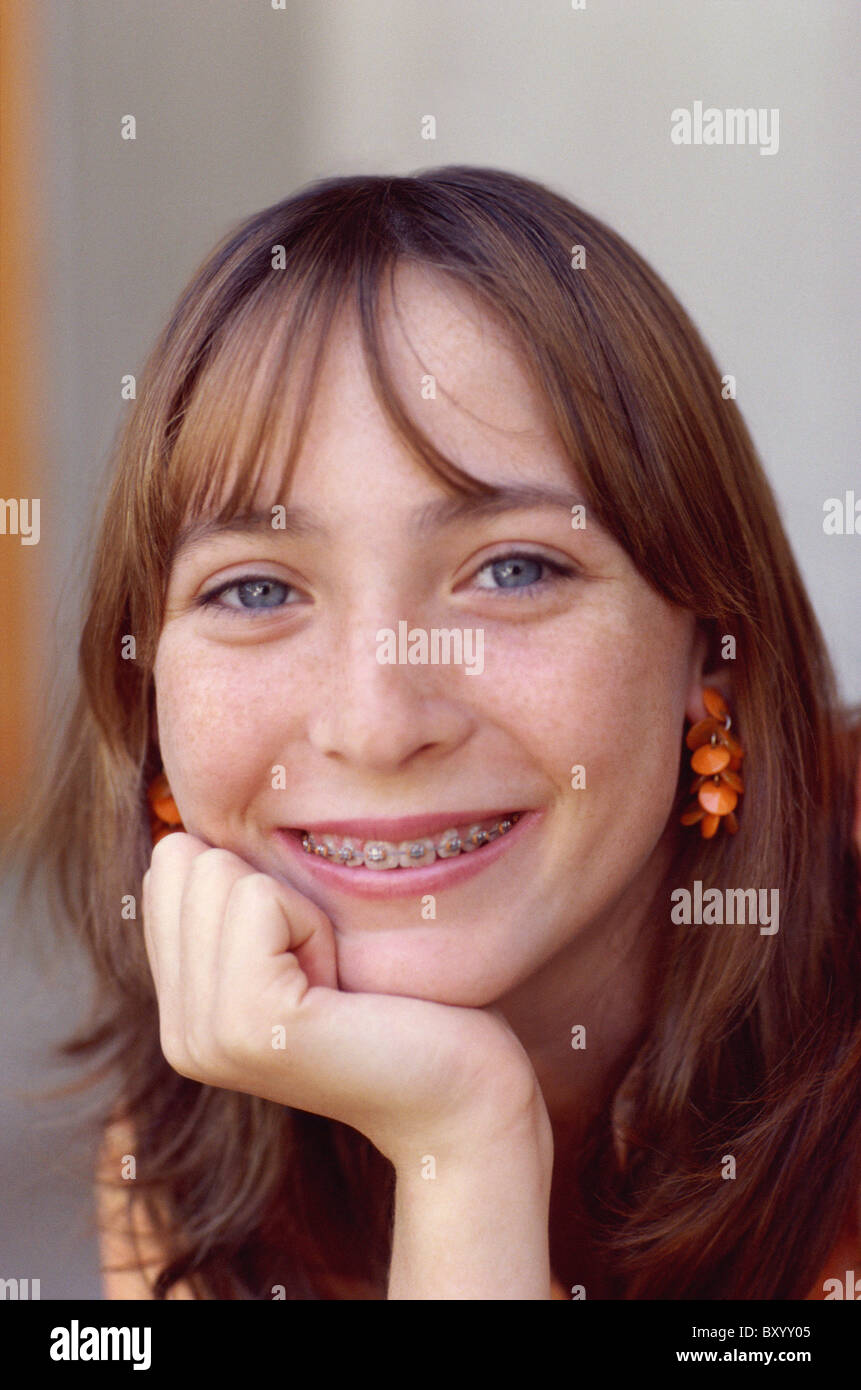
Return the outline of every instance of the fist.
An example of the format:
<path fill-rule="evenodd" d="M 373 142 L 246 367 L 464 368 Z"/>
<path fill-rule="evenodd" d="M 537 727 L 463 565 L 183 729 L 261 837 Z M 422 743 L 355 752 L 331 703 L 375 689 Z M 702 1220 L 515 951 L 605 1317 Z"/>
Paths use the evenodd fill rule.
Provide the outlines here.
<path fill-rule="evenodd" d="M 395 1165 L 431 1144 L 467 1143 L 476 1130 L 504 1133 L 506 1126 L 541 1104 L 538 1083 L 527 1055 L 509 1025 L 493 1011 L 451 1006 L 408 997 L 339 991 L 333 925 L 325 913 L 296 889 L 257 871 L 232 852 L 210 847 L 192 835 L 178 832 L 159 840 L 143 882 L 143 912 L 146 947 L 158 998 L 161 1048 L 174 1070 L 201 1083 L 247 1093 L 344 1122 L 362 1132 Z"/>

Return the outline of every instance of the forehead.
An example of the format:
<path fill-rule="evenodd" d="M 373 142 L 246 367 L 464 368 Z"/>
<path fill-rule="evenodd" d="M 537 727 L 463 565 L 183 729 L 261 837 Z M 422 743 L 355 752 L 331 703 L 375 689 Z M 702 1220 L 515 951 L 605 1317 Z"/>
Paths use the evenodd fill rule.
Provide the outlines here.
<path fill-rule="evenodd" d="M 196 450 L 193 435 L 182 455 L 195 472 L 206 461 L 207 490 L 185 495 L 184 527 L 206 514 L 232 515 L 287 499 L 298 469 L 304 492 L 311 470 L 320 489 L 337 486 L 338 463 L 347 457 L 352 467 L 351 484 L 360 486 L 371 461 L 409 455 L 378 392 L 355 298 L 342 295 L 325 330 L 299 333 L 285 364 L 282 326 L 255 343 L 252 336 L 233 345 L 244 364 L 237 377 L 220 376 L 218 364 L 197 417 L 216 448 Z M 383 372 L 408 419 L 451 463 L 484 483 L 559 479 L 573 470 L 562 451 L 549 405 L 526 356 L 498 312 L 451 276 L 426 265 L 401 261 L 381 281 L 374 323 Z M 429 472 L 424 485 L 440 485 Z"/>
<path fill-rule="evenodd" d="M 507 431 L 544 431 L 549 421 L 548 405 L 519 345 L 500 314 L 464 284 L 429 266 L 400 261 L 395 268 L 393 296 L 385 288 L 381 296 L 381 328 L 392 363 L 393 375 L 406 403 L 415 398 L 422 373 L 433 375 L 436 392 L 435 404 L 442 401 L 443 408 L 432 411 L 435 416 L 448 413 L 449 406 L 477 414 L 488 426 Z"/>
<path fill-rule="evenodd" d="M 446 457 L 472 476 L 489 483 L 558 478 L 561 460 L 549 407 L 518 347 L 498 314 L 449 277 L 418 265 L 397 267 L 392 296 L 384 285 L 377 322 L 387 375 L 406 412 Z M 375 392 L 356 314 L 349 309 L 339 315 L 328 338 L 310 410 L 298 468 L 304 485 L 326 460 L 332 475 L 339 472 L 334 460 L 351 458 L 358 476 L 378 471 L 383 460 L 407 462 L 405 445 L 393 435 L 393 425 Z M 438 479 L 413 475 L 413 487 L 438 489 Z M 318 476 L 320 492 L 330 491 L 326 478 Z M 331 488 L 340 486 L 333 475 Z"/>
<path fill-rule="evenodd" d="M 383 283 L 377 320 L 386 373 L 406 412 L 444 454 L 473 476 L 485 477 L 482 461 L 500 460 L 502 450 L 513 460 L 520 454 L 533 454 L 536 443 L 547 446 L 556 436 L 549 405 L 518 345 L 498 314 L 454 279 L 423 265 L 400 264 L 395 268 L 393 294 Z M 331 445 L 365 441 L 371 449 L 392 431 L 392 424 L 375 393 L 357 316 L 351 303 L 339 312 L 328 336 L 309 414 L 303 451 L 315 457 L 325 457 Z"/>

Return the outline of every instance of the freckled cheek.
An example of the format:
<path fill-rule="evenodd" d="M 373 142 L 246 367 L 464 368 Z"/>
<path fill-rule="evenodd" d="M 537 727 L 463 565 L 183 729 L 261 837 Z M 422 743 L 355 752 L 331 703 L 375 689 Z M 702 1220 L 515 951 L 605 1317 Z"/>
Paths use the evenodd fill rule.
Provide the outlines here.
<path fill-rule="evenodd" d="M 174 650 L 167 644 L 160 648 L 155 671 L 157 716 L 162 762 L 188 829 L 202 834 L 242 807 L 264 786 L 279 744 L 272 692 L 250 678 L 238 654 L 202 649 Z"/>
<path fill-rule="evenodd" d="M 569 788 L 573 764 L 585 767 L 587 788 L 616 805 L 644 798 L 664 812 L 671 806 L 677 779 L 681 723 L 685 687 L 682 673 L 685 630 L 672 612 L 659 612 L 600 613 L 569 631 L 549 631 L 537 641 L 533 630 L 527 645 L 509 641 L 486 641 L 484 674 L 475 678 L 485 712 L 509 728 L 557 786 Z"/>

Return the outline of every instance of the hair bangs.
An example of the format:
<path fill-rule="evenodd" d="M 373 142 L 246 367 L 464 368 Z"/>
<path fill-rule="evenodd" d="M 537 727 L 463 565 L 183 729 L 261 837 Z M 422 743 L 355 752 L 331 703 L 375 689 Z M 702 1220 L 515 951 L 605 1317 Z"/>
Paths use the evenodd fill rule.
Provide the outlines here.
<path fill-rule="evenodd" d="M 354 291 L 353 303 L 366 367 L 375 394 L 392 427 L 414 457 L 448 488 L 465 493 L 492 493 L 493 486 L 469 474 L 441 452 L 412 416 L 395 386 L 379 324 L 380 286 L 385 266 L 361 267 L 351 284 L 329 272 L 314 286 L 301 286 L 286 298 L 279 292 L 254 295 L 223 330 L 188 399 L 168 464 L 170 512 L 175 519 L 170 547 L 173 552 L 180 527 L 202 518 L 223 522 L 287 498 L 305 435 L 333 322 Z M 388 262 L 391 282 L 396 261 Z"/>
<path fill-rule="evenodd" d="M 286 297 L 278 281 L 265 282 L 221 328 L 210 357 L 190 391 L 168 465 L 168 490 L 175 529 L 199 519 L 225 521 L 252 510 L 259 501 L 265 477 L 271 477 L 273 467 L 280 469 L 278 493 L 286 495 L 307 425 L 309 412 L 329 330 L 343 288 L 332 275 L 321 284 L 305 281 L 289 288 Z"/>

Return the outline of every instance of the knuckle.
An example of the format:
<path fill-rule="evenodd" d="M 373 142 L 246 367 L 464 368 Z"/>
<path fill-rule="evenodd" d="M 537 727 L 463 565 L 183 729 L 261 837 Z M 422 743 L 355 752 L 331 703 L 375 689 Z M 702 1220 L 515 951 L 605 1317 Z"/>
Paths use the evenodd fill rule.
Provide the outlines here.
<path fill-rule="evenodd" d="M 193 886 L 205 885 L 222 880 L 227 876 L 236 873 L 237 867 L 241 862 L 233 853 L 219 847 L 210 847 L 196 854 L 188 868 L 188 883 Z"/>
<path fill-rule="evenodd" d="M 308 900 L 307 919 L 314 931 L 324 933 L 331 930 L 332 925 L 332 921 L 328 914 L 315 903 Z"/>
<path fill-rule="evenodd" d="M 156 844 L 151 852 L 150 869 L 160 869 L 183 861 L 188 855 L 188 846 L 183 842 L 188 838 L 178 833 L 164 835 Z"/>
<path fill-rule="evenodd" d="M 237 863 L 237 857 L 230 851 L 214 845 L 204 850 L 197 855 L 194 862 L 193 869 L 210 872 L 233 866 Z"/>
<path fill-rule="evenodd" d="M 270 877 L 260 871 L 246 874 L 237 880 L 230 892 L 230 899 L 240 898 L 244 904 L 252 905 L 256 903 L 262 904 L 271 901 L 274 890 L 274 886 Z"/>
<path fill-rule="evenodd" d="M 245 1018 L 241 1010 L 235 1006 L 220 1013 L 215 1023 L 213 1039 L 222 1061 L 241 1062 L 248 1059 L 250 1051 L 249 1044 L 249 1032 Z"/>
<path fill-rule="evenodd" d="M 183 1052 L 184 1058 L 196 1078 L 203 1078 L 211 1069 L 206 1042 L 197 1035 L 194 1030 L 187 1029 L 184 1041 Z"/>
<path fill-rule="evenodd" d="M 163 1055 L 172 1069 L 183 1075 L 190 1076 L 189 1068 L 190 1061 L 182 1039 L 174 1028 L 162 1024 L 160 1031 L 160 1044 Z"/>

